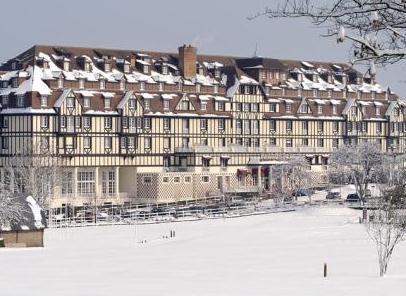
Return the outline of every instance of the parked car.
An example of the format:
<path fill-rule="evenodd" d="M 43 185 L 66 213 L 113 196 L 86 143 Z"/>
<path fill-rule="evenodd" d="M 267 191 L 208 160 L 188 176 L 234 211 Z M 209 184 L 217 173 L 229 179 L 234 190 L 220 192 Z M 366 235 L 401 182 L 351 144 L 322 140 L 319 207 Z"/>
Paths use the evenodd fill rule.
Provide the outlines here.
<path fill-rule="evenodd" d="M 292 193 L 293 198 L 294 197 L 303 196 L 308 196 L 313 194 L 314 192 L 314 190 L 310 189 L 300 189 Z"/>
<path fill-rule="evenodd" d="M 329 191 L 326 196 L 326 199 L 332 200 L 333 199 L 337 199 L 341 198 L 341 196 L 339 192 L 335 192 Z"/>
<path fill-rule="evenodd" d="M 351 193 L 347 195 L 346 201 L 349 202 L 359 202 L 360 200 L 360 199 L 357 193 Z"/>

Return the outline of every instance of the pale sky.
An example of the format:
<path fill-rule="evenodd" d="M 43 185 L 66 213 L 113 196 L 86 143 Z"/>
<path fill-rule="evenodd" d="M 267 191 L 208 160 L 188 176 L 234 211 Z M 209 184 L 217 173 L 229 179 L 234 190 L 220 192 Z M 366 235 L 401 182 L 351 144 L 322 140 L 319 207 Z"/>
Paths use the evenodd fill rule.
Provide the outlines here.
<path fill-rule="evenodd" d="M 252 56 L 258 43 L 257 55 L 275 58 L 345 62 L 349 61 L 349 44 L 337 45 L 335 40 L 320 37 L 321 31 L 311 25 L 308 21 L 295 19 L 273 20 L 264 17 L 250 21 L 246 18 L 277 2 L 273 0 L 205 0 L 201 1 L 185 0 L 151 0 L 147 1 L 125 0 L 70 0 L 66 1 L 46 0 L 21 0 L 19 1 L 4 1 L 1 6 L 1 20 L 0 31 L 2 39 L 0 47 L 0 61 L 4 61 L 15 56 L 35 44 L 133 49 L 176 52 L 179 45 L 190 43 L 198 47 L 198 53 L 240 56 Z M 377 80 L 382 84 L 390 87 L 402 97 L 406 97 L 406 84 L 403 75 L 405 66 L 404 62 L 395 66 L 389 66 L 384 70 L 379 70 Z"/>

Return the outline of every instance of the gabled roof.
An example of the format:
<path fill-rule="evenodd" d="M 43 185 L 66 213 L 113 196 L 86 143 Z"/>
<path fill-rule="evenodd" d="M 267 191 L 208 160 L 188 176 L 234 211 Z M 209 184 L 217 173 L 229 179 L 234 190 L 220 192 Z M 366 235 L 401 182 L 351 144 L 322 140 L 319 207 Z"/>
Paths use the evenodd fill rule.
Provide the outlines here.
<path fill-rule="evenodd" d="M 394 109 L 398 104 L 398 102 L 396 101 L 391 101 L 385 113 L 385 116 L 391 116 Z"/>
<path fill-rule="evenodd" d="M 63 103 L 70 94 L 73 93 L 72 89 L 65 89 L 61 95 L 56 102 L 55 101 L 54 107 L 60 108 L 61 107 Z"/>
<path fill-rule="evenodd" d="M 132 91 L 127 91 L 124 96 L 120 102 L 117 107 L 117 109 L 123 109 L 125 105 L 132 96 L 133 96 L 134 92 Z"/>
<path fill-rule="evenodd" d="M 347 115 L 350 109 L 353 105 L 355 101 L 355 99 L 353 98 L 349 98 L 347 101 L 347 103 L 342 112 L 342 115 Z"/>

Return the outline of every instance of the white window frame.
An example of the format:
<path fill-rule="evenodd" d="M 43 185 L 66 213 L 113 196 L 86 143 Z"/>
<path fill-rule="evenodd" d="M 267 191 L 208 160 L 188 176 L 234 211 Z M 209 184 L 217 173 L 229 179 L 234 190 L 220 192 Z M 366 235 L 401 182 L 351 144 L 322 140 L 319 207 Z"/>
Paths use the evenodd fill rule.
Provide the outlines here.
<path fill-rule="evenodd" d="M 25 96 L 23 95 L 18 95 L 17 98 L 17 107 L 24 107 L 25 103 Z"/>
<path fill-rule="evenodd" d="M 100 79 L 100 85 L 99 86 L 101 90 L 104 90 L 106 87 L 106 81 L 104 79 Z"/>
<path fill-rule="evenodd" d="M 107 109 L 111 109 L 111 98 L 105 98 L 104 101 L 104 108 Z"/>
<path fill-rule="evenodd" d="M 83 104 L 84 108 L 90 108 L 90 97 L 84 97 L 83 100 Z"/>
<path fill-rule="evenodd" d="M 91 142 L 92 138 L 89 136 L 85 136 L 83 139 L 83 148 L 86 149 L 91 149 Z"/>
<path fill-rule="evenodd" d="M 108 136 L 104 137 L 104 148 L 107 149 L 111 150 L 112 148 L 113 140 L 111 136 Z"/>
<path fill-rule="evenodd" d="M 105 117 L 104 120 L 104 128 L 107 129 L 111 129 L 112 127 L 112 118 L 110 117 Z"/>
<path fill-rule="evenodd" d="M 48 96 L 46 95 L 41 95 L 41 107 L 47 107 L 48 105 Z"/>
<path fill-rule="evenodd" d="M 41 128 L 48 128 L 49 126 L 49 117 L 45 115 L 44 115 L 40 117 L 41 123 Z"/>

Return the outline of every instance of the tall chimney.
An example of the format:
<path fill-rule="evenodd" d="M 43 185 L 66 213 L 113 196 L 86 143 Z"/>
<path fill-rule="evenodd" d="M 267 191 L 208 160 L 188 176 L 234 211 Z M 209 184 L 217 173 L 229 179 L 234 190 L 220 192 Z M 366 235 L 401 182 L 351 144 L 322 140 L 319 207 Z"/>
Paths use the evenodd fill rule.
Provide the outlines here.
<path fill-rule="evenodd" d="M 136 59 L 137 59 L 135 54 L 133 53 L 131 53 L 130 58 L 130 66 L 134 69 L 136 66 Z"/>
<path fill-rule="evenodd" d="M 191 46 L 192 45 L 185 46 L 187 45 L 184 45 L 178 48 L 179 54 L 179 66 L 182 76 L 187 79 L 191 79 L 196 77 L 196 70 L 197 54 L 197 50 L 196 48 Z"/>

